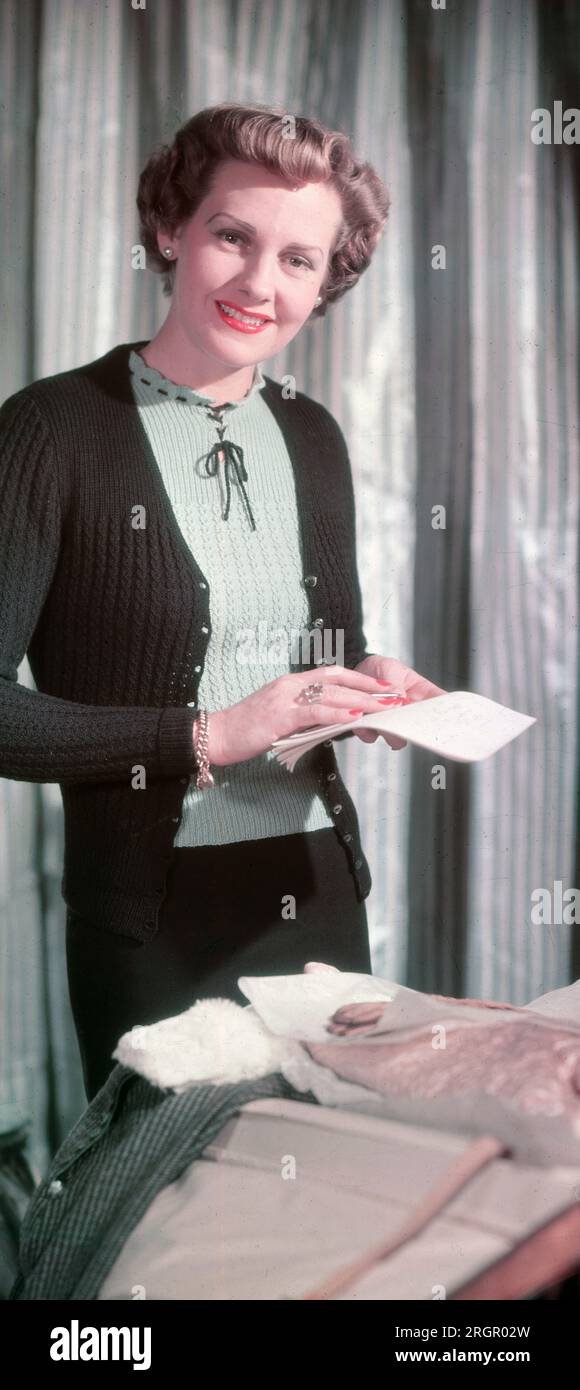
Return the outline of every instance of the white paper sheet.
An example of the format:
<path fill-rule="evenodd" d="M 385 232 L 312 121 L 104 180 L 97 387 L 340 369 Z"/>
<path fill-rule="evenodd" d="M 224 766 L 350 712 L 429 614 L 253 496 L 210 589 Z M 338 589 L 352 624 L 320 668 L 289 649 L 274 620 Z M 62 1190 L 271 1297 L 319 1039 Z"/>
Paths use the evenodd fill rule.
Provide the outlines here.
<path fill-rule="evenodd" d="M 390 710 L 386 708 L 362 716 L 356 720 L 312 728 L 273 742 L 272 746 L 278 760 L 292 771 L 301 756 L 322 741 L 359 727 L 394 734 L 435 753 L 440 757 L 462 762 L 479 761 L 492 755 L 536 722 L 535 717 L 514 710 L 477 693 L 465 691 L 454 691 Z"/>

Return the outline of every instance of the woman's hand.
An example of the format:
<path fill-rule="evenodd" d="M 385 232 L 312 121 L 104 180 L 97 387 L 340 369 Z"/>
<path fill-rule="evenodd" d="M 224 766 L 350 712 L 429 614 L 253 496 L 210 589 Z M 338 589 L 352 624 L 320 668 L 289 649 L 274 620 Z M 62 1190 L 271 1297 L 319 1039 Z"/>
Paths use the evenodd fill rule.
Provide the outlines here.
<path fill-rule="evenodd" d="M 285 674 L 273 680 L 240 702 L 221 711 L 210 712 L 208 752 L 209 763 L 219 766 L 245 761 L 270 749 L 273 741 L 310 727 L 351 721 L 362 714 L 374 712 L 381 707 L 375 693 L 387 689 L 379 671 L 378 676 L 336 665 L 323 665 L 315 670 Z M 313 703 L 303 703 L 298 698 L 303 688 L 317 681 L 323 685 L 323 697 Z"/>
<path fill-rule="evenodd" d="M 411 702 L 432 698 L 447 692 L 396 659 L 373 654 L 363 660 L 355 669 L 360 672 L 386 680 L 388 684 L 384 688 L 405 695 Z M 376 741 L 380 733 L 367 729 L 357 729 L 352 732 L 363 741 L 370 743 Z M 407 741 L 382 731 L 381 735 L 393 749 L 397 750 L 407 746 Z M 385 700 L 383 707 L 387 709 L 389 702 Z"/>

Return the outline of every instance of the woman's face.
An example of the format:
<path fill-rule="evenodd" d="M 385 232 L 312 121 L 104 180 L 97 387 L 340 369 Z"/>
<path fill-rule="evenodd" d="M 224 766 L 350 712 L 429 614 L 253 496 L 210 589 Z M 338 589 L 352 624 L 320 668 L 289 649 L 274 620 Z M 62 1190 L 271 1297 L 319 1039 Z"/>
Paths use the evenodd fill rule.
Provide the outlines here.
<path fill-rule="evenodd" d="M 192 217 L 171 237 L 158 235 L 160 248 L 170 243 L 178 260 L 169 317 L 194 348 L 233 370 L 277 354 L 294 338 L 311 313 L 327 271 L 331 251 L 342 221 L 340 198 L 334 189 L 321 183 L 305 183 L 294 189 L 287 181 L 258 165 L 227 159 L 215 171 L 213 187 Z M 246 324 L 217 306 L 224 303 L 246 315 L 259 317 L 259 327 Z"/>

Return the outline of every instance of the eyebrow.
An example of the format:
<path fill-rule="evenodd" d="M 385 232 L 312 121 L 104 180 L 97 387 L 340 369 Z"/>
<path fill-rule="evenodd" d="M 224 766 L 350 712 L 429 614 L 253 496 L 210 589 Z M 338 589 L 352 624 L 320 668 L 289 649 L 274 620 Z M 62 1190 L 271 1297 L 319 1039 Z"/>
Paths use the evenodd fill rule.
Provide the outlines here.
<path fill-rule="evenodd" d="M 225 216 L 233 220 L 250 232 L 255 234 L 256 228 L 253 226 L 229 213 L 225 212 L 215 212 L 205 225 L 209 225 L 216 217 L 221 217 Z M 297 242 L 289 243 L 290 246 L 303 250 L 316 251 L 323 255 L 321 248 L 317 246 L 308 246 Z"/>

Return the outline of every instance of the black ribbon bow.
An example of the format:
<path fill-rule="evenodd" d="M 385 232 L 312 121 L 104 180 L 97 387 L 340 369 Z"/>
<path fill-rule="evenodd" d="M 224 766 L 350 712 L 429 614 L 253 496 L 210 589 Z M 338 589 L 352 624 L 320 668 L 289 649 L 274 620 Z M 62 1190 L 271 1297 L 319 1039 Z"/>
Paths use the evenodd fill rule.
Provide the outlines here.
<path fill-rule="evenodd" d="M 226 506 L 223 515 L 224 520 L 228 519 L 231 501 L 231 473 L 236 476 L 250 520 L 251 527 L 255 532 L 256 526 L 249 501 L 243 484 L 248 480 L 248 474 L 244 462 L 243 448 L 223 438 L 226 426 L 222 422 L 221 417 L 218 421 L 209 409 L 210 417 L 217 426 L 219 437 L 219 441 L 214 444 L 205 458 L 205 468 L 208 476 L 215 476 L 218 472 L 219 463 L 223 460 L 226 486 Z"/>

